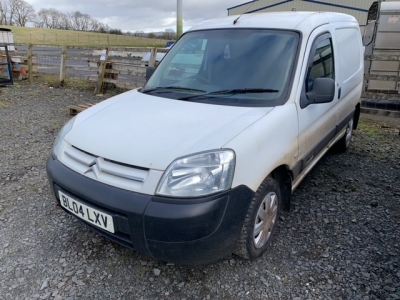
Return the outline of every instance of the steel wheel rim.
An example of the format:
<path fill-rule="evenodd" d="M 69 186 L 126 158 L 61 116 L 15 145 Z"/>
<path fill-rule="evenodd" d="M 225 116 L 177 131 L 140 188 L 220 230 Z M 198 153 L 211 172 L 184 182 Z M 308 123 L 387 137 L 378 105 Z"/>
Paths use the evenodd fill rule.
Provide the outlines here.
<path fill-rule="evenodd" d="M 346 130 L 346 134 L 345 141 L 346 147 L 348 147 L 350 143 L 352 135 L 353 125 L 353 119 L 351 119 L 347 126 Z"/>
<path fill-rule="evenodd" d="M 269 192 L 264 198 L 258 210 L 255 221 L 254 226 L 253 236 L 254 244 L 256 248 L 262 248 L 268 241 L 271 236 L 273 228 L 274 228 L 276 221 L 278 209 L 278 195 L 274 192 Z"/>

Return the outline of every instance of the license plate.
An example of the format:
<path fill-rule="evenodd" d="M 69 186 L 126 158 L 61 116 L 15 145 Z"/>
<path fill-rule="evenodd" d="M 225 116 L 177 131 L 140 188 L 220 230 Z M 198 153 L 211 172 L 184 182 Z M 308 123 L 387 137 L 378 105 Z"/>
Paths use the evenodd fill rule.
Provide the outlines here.
<path fill-rule="evenodd" d="M 60 191 L 59 192 L 60 201 L 62 206 L 69 211 L 80 218 L 96 226 L 112 233 L 115 233 L 114 229 L 113 220 L 112 216 L 103 212 L 86 205 L 76 200 Z"/>

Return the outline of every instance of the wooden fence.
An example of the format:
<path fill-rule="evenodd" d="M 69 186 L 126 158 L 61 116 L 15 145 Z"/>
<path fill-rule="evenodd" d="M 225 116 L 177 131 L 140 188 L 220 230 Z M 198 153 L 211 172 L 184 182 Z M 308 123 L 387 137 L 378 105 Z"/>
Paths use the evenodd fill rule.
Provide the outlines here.
<path fill-rule="evenodd" d="M 78 79 L 90 81 L 96 84 L 95 94 L 102 92 L 102 87 L 106 84 L 125 89 L 132 89 L 142 86 L 145 82 L 146 66 L 154 66 L 157 62 L 157 53 L 165 53 L 169 50 L 162 48 L 150 48 L 112 47 L 103 49 L 73 46 L 23 45 L 16 45 L 18 49 L 18 53 L 13 53 L 10 57 L 20 61 L 21 67 L 28 69 L 28 78 L 30 82 L 34 82 L 36 74 L 50 74 L 58 76 L 62 86 L 67 79 Z M 143 62 L 142 58 L 147 52 L 149 59 Z"/>

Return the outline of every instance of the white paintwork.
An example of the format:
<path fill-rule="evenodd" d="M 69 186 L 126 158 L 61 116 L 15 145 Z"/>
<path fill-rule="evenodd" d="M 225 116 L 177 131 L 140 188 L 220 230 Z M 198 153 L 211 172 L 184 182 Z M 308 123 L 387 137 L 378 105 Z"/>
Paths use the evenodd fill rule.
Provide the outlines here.
<path fill-rule="evenodd" d="M 353 73 L 345 70 L 346 64 L 340 61 L 343 51 L 357 51 L 362 54 L 361 37 L 357 21 L 351 16 L 333 13 L 295 12 L 276 13 L 243 15 L 237 24 L 233 26 L 234 17 L 230 17 L 208 21 L 192 28 L 189 32 L 193 30 L 227 28 L 272 28 L 296 30 L 302 33 L 299 55 L 289 98 L 285 104 L 274 108 L 262 107 L 242 107 L 214 105 L 174 100 L 142 94 L 135 90 L 119 95 L 92 107 L 79 114 L 72 129 L 66 136 L 60 148 L 59 159 L 67 164 L 64 151 L 71 145 L 99 157 L 134 166 L 150 169 L 151 180 L 146 179 L 141 187 L 122 187 L 148 194 L 154 194 L 159 179 L 164 171 L 176 158 L 203 151 L 225 148 L 234 150 L 236 155 L 236 165 L 232 188 L 243 184 L 255 191 L 266 177 L 278 166 L 285 166 L 290 169 L 311 149 L 342 119 L 353 111 L 360 99 L 362 81 L 363 63 L 361 58 Z M 306 109 L 300 109 L 300 98 L 311 48 L 315 38 L 328 31 L 331 35 L 335 60 L 335 77 L 337 85 L 335 100 L 329 103 L 309 105 Z M 353 49 L 344 49 L 341 45 L 344 34 L 343 28 L 356 30 L 360 43 L 353 43 Z M 342 87 L 342 98 L 338 99 L 338 87 Z M 313 166 L 320 156 L 311 160 L 309 166 Z M 124 185 L 110 181 L 107 183 L 120 187 Z M 336 140 L 343 135 L 343 130 L 333 138 Z M 82 172 L 77 165 L 75 171 Z"/>
<path fill-rule="evenodd" d="M 72 145 L 89 153 L 126 164 L 164 171 L 172 161 L 181 156 L 193 153 L 219 148 L 273 109 L 268 107 L 262 108 L 257 108 L 211 105 L 174 100 L 142 94 L 134 90 L 113 98 L 114 103 L 106 108 L 98 111 L 90 117 L 83 119 L 80 114 L 72 129 L 65 137 L 65 141 Z"/>
<path fill-rule="evenodd" d="M 390 1 L 386 2 L 382 2 L 380 7 L 381 13 L 393 12 L 397 12 L 397 15 L 400 11 L 400 2 L 398 1 Z"/>
<path fill-rule="evenodd" d="M 236 167 L 232 187 L 235 187 L 243 184 L 255 191 L 272 170 L 273 170 L 284 162 L 292 168 L 296 161 L 296 154 L 298 149 L 297 136 L 298 135 L 297 128 L 297 109 L 295 104 L 286 105 L 275 107 L 268 115 L 261 119 L 228 143 L 222 147 L 227 148 L 234 149 L 236 156 Z"/>
<path fill-rule="evenodd" d="M 322 0 L 314 1 L 294 0 L 290 1 L 278 0 L 259 0 L 257 1 L 243 1 L 244 3 L 240 5 L 228 8 L 228 15 L 238 15 L 249 12 L 254 13 L 252 14 L 259 13 L 286 11 L 308 11 L 321 12 L 319 11 L 328 12 L 335 12 L 348 14 L 355 17 L 360 25 L 366 25 L 367 19 L 368 11 L 375 0 Z"/>
<path fill-rule="evenodd" d="M 217 28 L 273 28 L 293 30 L 293 29 L 302 32 L 303 36 L 308 37 L 311 32 L 318 27 L 329 22 L 356 22 L 355 18 L 349 15 L 337 13 L 305 12 L 279 12 L 275 13 L 243 14 L 236 25 L 232 23 L 238 16 L 231 16 L 223 18 L 206 21 L 196 26 L 193 26 L 190 30 L 210 29 Z"/>

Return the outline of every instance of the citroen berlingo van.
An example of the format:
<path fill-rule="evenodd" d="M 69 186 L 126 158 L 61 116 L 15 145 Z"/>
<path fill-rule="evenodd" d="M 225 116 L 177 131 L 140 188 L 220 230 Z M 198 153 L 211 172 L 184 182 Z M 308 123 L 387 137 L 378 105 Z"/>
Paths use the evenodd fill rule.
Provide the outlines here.
<path fill-rule="evenodd" d="M 189 29 L 167 53 L 157 68 L 148 68 L 148 80 L 143 87 L 115 96 L 78 114 L 61 129 L 47 163 L 48 178 L 56 200 L 63 209 L 106 237 L 150 257 L 179 264 L 200 264 L 213 262 L 236 254 L 247 259 L 258 259 L 267 249 L 274 235 L 281 209 L 289 209 L 291 193 L 329 148 L 334 146 L 342 152 L 348 148 L 360 115 L 360 99 L 363 77 L 363 49 L 359 26 L 355 18 L 346 14 L 309 12 L 247 14 L 208 21 Z"/>

